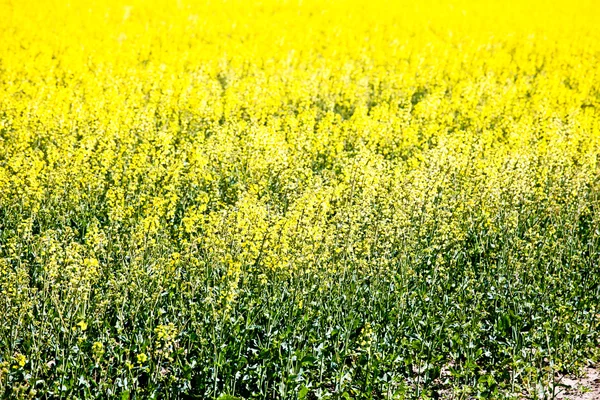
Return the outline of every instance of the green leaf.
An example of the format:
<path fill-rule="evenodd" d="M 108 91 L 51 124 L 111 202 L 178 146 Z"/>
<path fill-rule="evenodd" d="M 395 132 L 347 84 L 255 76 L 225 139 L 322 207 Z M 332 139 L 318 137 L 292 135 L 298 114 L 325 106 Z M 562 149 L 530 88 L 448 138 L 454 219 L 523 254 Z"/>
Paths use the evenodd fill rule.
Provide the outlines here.
<path fill-rule="evenodd" d="M 299 390 L 298 395 L 299 400 L 301 400 L 305 399 L 309 391 L 310 390 L 306 387 L 304 386 Z"/>
<path fill-rule="evenodd" d="M 221 394 L 218 398 L 217 400 L 243 400 L 243 399 L 227 394 Z"/>

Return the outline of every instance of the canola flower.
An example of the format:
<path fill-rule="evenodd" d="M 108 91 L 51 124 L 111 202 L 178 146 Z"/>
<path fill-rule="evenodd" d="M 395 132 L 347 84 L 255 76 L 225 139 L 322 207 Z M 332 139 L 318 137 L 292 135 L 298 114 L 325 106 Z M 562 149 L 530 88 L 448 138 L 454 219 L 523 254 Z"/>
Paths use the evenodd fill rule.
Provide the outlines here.
<path fill-rule="evenodd" d="M 182 0 L 0 1 L 0 320 L 0 397 L 5 398 L 286 398 L 492 398 L 549 397 L 555 389 L 555 375 L 576 372 L 600 357 L 600 156 L 600 6 L 593 0 L 424 0 L 420 1 L 290 0 Z"/>

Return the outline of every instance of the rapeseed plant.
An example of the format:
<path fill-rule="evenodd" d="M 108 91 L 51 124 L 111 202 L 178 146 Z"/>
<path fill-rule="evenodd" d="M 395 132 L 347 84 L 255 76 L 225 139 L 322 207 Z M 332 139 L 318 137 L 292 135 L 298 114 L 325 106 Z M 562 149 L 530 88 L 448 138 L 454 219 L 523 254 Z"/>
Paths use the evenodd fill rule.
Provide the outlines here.
<path fill-rule="evenodd" d="M 261 2 L 192 0 L 23 1 L 4 0 L 0 5 L 0 203 L 0 319 L 0 398 L 445 398 L 505 398 L 551 396 L 556 374 L 576 372 L 600 356 L 600 200 L 600 73 L 600 9 L 593 0 L 449 1 L 266 0 Z"/>

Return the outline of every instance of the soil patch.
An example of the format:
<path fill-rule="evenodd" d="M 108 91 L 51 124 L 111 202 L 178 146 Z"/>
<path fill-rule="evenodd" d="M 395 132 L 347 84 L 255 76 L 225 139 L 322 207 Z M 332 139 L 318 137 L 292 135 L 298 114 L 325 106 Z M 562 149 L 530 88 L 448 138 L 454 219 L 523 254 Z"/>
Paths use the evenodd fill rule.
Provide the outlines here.
<path fill-rule="evenodd" d="M 564 376 L 558 382 L 561 386 L 557 388 L 556 392 L 557 394 L 556 399 L 567 400 L 600 400 L 600 366 L 590 367 L 584 369 L 584 374 L 580 377 Z"/>

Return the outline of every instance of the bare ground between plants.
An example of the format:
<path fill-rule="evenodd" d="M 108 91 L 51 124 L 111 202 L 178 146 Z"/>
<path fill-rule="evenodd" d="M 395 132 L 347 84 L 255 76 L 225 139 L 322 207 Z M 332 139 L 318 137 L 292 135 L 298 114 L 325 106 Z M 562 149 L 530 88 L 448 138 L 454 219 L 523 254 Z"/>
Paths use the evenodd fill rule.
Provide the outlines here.
<path fill-rule="evenodd" d="M 593 367 L 585 368 L 581 377 L 565 376 L 560 378 L 558 382 L 561 386 L 558 387 L 556 393 L 556 399 L 565 400 L 600 400 L 600 364 Z"/>

